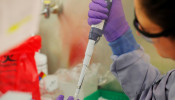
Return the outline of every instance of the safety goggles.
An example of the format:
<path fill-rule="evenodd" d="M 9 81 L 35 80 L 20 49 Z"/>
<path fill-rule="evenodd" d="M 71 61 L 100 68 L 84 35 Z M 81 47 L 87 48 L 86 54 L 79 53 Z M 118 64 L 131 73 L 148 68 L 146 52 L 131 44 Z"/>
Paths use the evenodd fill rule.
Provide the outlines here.
<path fill-rule="evenodd" d="M 136 30 L 140 33 L 143 38 L 147 40 L 147 41 L 152 43 L 152 38 L 166 37 L 170 35 L 169 34 L 167 34 L 171 32 L 166 30 L 165 31 L 158 33 L 149 33 L 143 30 L 145 29 L 140 25 L 136 16 L 135 14 L 135 18 L 133 22 Z"/>

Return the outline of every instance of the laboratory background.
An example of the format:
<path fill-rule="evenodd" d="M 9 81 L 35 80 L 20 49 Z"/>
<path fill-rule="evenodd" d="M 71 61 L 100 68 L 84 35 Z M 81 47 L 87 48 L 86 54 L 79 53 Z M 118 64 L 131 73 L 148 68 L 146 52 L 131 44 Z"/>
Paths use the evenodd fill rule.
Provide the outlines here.
<path fill-rule="evenodd" d="M 10 21 L 9 22 L 14 19 L 13 14 L 19 14 L 17 9 L 10 9 L 13 8 L 13 5 L 20 5 L 19 9 L 26 8 L 34 11 L 24 12 L 34 14 L 37 20 L 33 20 L 28 26 L 23 27 L 27 21 L 31 21 L 32 17 L 28 16 L 22 19 L 20 19 L 21 21 L 17 23 L 15 27 L 11 27 L 8 31 L 10 35 L 19 27 L 21 27 L 25 30 L 30 27 L 30 31 L 20 31 L 30 34 L 29 36 L 21 36 L 20 34 L 12 36 L 8 38 L 8 42 L 5 42 L 5 38 L 0 41 L 1 48 L 6 48 L 9 44 L 10 49 L 4 49 L 0 56 L 0 62 L 1 60 L 0 69 L 0 100 L 57 100 L 58 95 L 63 95 L 67 98 L 70 96 L 74 96 L 77 86 L 83 65 L 83 61 L 88 42 L 89 33 L 91 28 L 88 24 L 87 20 L 88 16 L 89 4 L 92 0 L 32 0 L 31 3 L 20 0 L 17 2 L 11 2 L 10 0 L 4 1 L 0 4 L 2 10 L 3 9 L 9 8 L 10 10 L 3 10 L 0 16 L 0 21 L 2 21 L 0 31 L 7 26 L 4 17 L 8 16 L 6 20 Z M 110 71 L 110 66 L 113 62 L 111 58 L 112 52 L 107 42 L 103 35 L 95 46 L 94 51 L 83 82 L 79 95 L 79 100 L 112 100 L 107 98 L 109 96 L 119 98 L 113 100 L 129 100 L 127 96 L 123 92 L 122 88 L 117 80 Z M 146 53 L 150 55 L 150 59 L 151 63 L 159 69 L 162 74 L 166 73 L 170 70 L 175 68 L 173 65 L 175 64 L 172 60 L 163 58 L 158 55 L 155 48 L 149 43 L 144 40 L 137 35 L 133 25 L 134 13 L 134 5 L 133 0 L 122 0 L 125 16 L 133 32 L 135 38 L 137 42 L 143 46 Z M 19 41 L 14 38 L 24 38 L 24 40 Z M 12 42 L 14 41 L 18 41 L 17 46 Z M 5 14 L 10 12 L 12 14 Z M 4 7 L 8 5 L 8 7 Z M 29 6 L 26 5 L 33 5 Z M 31 66 L 33 67 L 26 67 Z M 170 67 L 163 67 L 168 66 Z"/>

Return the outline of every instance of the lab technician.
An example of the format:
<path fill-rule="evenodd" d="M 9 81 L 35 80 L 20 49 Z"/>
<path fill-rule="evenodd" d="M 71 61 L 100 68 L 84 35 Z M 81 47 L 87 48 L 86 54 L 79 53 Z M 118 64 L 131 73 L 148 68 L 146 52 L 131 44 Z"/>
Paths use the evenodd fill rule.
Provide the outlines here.
<path fill-rule="evenodd" d="M 121 0 L 113 0 L 109 16 L 108 14 L 109 10 L 107 9 L 107 5 L 104 0 L 92 0 L 89 6 L 90 9 L 88 13 L 89 17 L 88 21 L 89 25 L 96 24 L 100 23 L 103 19 L 107 20 L 106 26 L 104 28 L 104 35 L 110 46 L 113 52 L 113 57 L 114 62 L 111 66 L 111 71 L 117 78 L 121 84 L 124 91 L 128 97 L 132 100 L 175 100 L 175 70 L 171 70 L 165 75 L 161 75 L 158 69 L 150 64 L 148 55 L 145 54 L 143 48 L 136 42 L 134 38 L 131 30 L 125 18 L 122 6 Z M 153 44 L 157 50 L 160 56 L 171 59 L 175 60 L 175 6 L 174 0 L 134 0 L 135 8 L 135 14 L 134 25 L 140 35 Z M 60 100 L 61 100 L 65 96 L 60 96 Z M 69 100 L 73 100 L 73 97 L 70 97 Z"/>

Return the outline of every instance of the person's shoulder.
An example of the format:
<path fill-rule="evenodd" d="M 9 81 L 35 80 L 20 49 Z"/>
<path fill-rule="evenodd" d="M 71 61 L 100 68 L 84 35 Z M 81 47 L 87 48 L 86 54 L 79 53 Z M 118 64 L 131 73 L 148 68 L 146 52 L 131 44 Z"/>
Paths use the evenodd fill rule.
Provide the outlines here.
<path fill-rule="evenodd" d="M 172 85 L 175 84 L 175 69 L 170 71 L 166 74 L 167 78 L 167 83 L 166 81 L 167 85 L 167 88 L 171 88 Z"/>
<path fill-rule="evenodd" d="M 175 100 L 175 94 L 174 96 L 175 92 L 175 70 L 170 71 L 167 73 L 169 73 L 169 77 L 167 83 L 166 88 L 169 92 L 168 95 L 168 99 L 171 100 Z"/>
<path fill-rule="evenodd" d="M 170 71 L 168 71 L 167 76 L 168 76 L 168 80 L 174 80 L 175 78 L 175 69 L 174 69 Z"/>

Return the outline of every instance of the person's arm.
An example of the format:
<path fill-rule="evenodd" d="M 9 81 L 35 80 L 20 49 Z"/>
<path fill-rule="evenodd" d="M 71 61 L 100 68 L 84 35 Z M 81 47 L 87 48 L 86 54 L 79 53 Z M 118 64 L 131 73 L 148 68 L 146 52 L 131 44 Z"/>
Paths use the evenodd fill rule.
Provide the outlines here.
<path fill-rule="evenodd" d="M 127 32 L 118 39 L 112 42 L 109 42 L 109 44 L 112 50 L 114 55 L 113 54 L 112 58 L 114 61 L 112 65 L 111 66 L 111 71 L 117 78 L 121 84 L 124 91 L 129 97 L 130 99 L 134 98 L 138 98 L 142 92 L 143 91 L 151 86 L 157 78 L 158 79 L 160 75 L 160 73 L 157 68 L 153 67 L 150 63 L 149 60 L 149 56 L 145 54 L 143 50 L 137 43 L 134 38 L 132 34 L 132 31 L 129 29 Z"/>
<path fill-rule="evenodd" d="M 113 53 L 113 55 L 115 55 L 119 56 L 126 53 L 131 52 L 135 50 L 140 48 L 140 46 L 136 41 L 134 37 L 130 28 L 121 36 L 121 37 L 112 42 L 109 42 L 109 46 L 110 46 Z"/>
<path fill-rule="evenodd" d="M 133 36 L 125 17 L 122 6 L 121 0 L 113 0 L 112 2 L 112 6 L 110 12 L 107 10 L 107 6 L 104 0 L 92 0 L 92 1 L 89 6 L 90 9 L 88 13 L 89 17 L 88 21 L 89 25 L 94 25 L 99 23 L 103 20 L 106 19 L 106 23 L 103 32 L 104 30 L 104 35 L 109 44 L 110 45 L 114 55 L 113 58 L 114 62 L 111 67 L 111 70 L 116 77 L 117 77 L 121 84 L 126 94 L 131 98 L 135 98 L 139 96 L 142 92 L 142 91 L 151 86 L 156 78 L 157 77 L 159 77 L 160 73 L 156 68 L 151 65 L 149 61 L 149 57 L 145 54 L 143 50 L 136 42 Z"/>
<path fill-rule="evenodd" d="M 164 80 L 166 80 L 163 82 L 167 84 L 163 87 L 166 87 L 166 89 L 165 89 L 168 100 L 175 100 L 175 69 L 170 71 L 164 76 Z M 158 87 L 162 87 L 164 86 L 160 86 Z"/>

